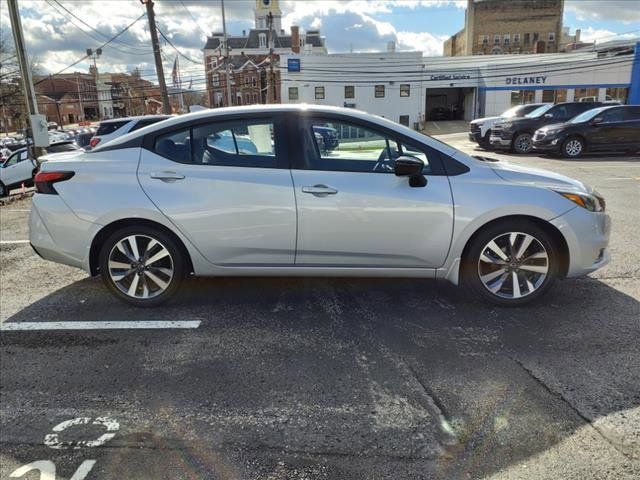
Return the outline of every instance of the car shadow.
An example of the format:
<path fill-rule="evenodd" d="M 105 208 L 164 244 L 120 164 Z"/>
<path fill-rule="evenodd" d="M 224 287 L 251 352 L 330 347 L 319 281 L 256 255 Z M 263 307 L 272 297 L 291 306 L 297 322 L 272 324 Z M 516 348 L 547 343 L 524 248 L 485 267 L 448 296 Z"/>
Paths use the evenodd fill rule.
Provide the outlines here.
<path fill-rule="evenodd" d="M 640 161 L 640 154 L 636 154 L 630 155 L 623 152 L 603 152 L 587 153 L 576 159 L 565 158 L 559 154 L 555 154 L 540 152 L 532 152 L 529 154 L 521 154 L 505 151 L 498 151 L 489 149 L 485 149 L 479 146 L 474 146 L 473 151 L 478 153 L 482 156 L 491 157 L 496 155 L 500 157 L 504 155 L 513 156 L 520 158 L 538 157 L 553 160 L 593 162 L 611 160 L 635 163 Z"/>
<path fill-rule="evenodd" d="M 346 460 L 363 477 L 361 469 L 372 468 L 358 455 L 414 465 L 428 459 L 431 478 L 477 478 L 501 471 L 512 471 L 515 479 L 525 461 L 539 472 L 552 465 L 537 464 L 545 451 L 572 456 L 572 442 L 595 458 L 606 451 L 613 463 L 637 455 L 638 443 L 619 444 L 614 440 L 632 428 L 624 413 L 639 407 L 640 372 L 627 368 L 640 360 L 637 342 L 639 302 L 625 292 L 626 286 L 590 278 L 560 281 L 539 303 L 519 308 L 500 308 L 469 298 L 463 291 L 446 283 L 417 279 L 255 278 L 189 279 L 175 300 L 157 309 L 137 309 L 115 301 L 98 280 L 86 278 L 50 294 L 10 317 L 6 322 L 141 320 L 201 320 L 201 327 L 194 331 L 4 332 L 1 347 L 12 351 L 3 370 L 29 364 L 29 389 L 48 392 L 50 404 L 65 397 L 50 386 L 84 376 L 81 398 L 102 397 L 108 406 L 119 397 L 151 395 L 150 407 L 182 415 L 187 406 L 235 412 L 251 411 L 253 424 L 240 427 L 220 418 L 209 422 L 229 443 L 250 451 L 275 449 L 281 457 L 297 455 L 298 461 L 341 468 Z M 385 424 L 376 413 L 348 416 L 333 403 L 335 394 L 341 402 L 353 397 L 375 409 L 386 408 Z M 54 370 L 36 354 L 34 349 L 62 347 L 68 355 Z M 17 373 L 2 372 L 6 401 L 11 402 L 25 380 Z M 441 415 L 444 427 L 410 415 L 420 405 L 432 415 Z M 584 444 L 584 432 L 597 424 L 612 434 L 595 435 L 597 444 Z M 110 370 L 82 369 L 77 362 L 110 364 Z M 423 453 L 421 442 L 438 442 L 440 454 Z M 286 420 L 256 418 L 274 411 L 288 411 Z M 308 429 L 306 414 L 316 430 Z M 420 477 L 405 471 L 403 478 Z M 302 402 L 306 409 L 293 408 Z"/>

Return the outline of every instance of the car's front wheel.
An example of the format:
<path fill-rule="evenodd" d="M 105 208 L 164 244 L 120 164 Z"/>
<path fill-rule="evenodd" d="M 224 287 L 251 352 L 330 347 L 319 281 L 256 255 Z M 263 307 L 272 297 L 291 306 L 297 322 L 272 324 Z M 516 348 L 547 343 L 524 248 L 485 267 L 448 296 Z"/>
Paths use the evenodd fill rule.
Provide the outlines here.
<path fill-rule="evenodd" d="M 119 299 L 139 307 L 149 307 L 156 306 L 166 301 L 176 293 L 183 279 L 185 270 L 185 262 L 177 242 L 170 236 L 158 229 L 150 227 L 126 227 L 115 232 L 109 236 L 102 246 L 99 259 L 101 276 L 108 289 Z"/>
<path fill-rule="evenodd" d="M 0 198 L 3 198 L 9 194 L 9 190 L 1 181 L 0 183 Z"/>
<path fill-rule="evenodd" d="M 564 141 L 562 145 L 562 155 L 566 158 L 579 158 L 583 153 L 585 149 L 585 143 L 581 138 L 577 137 L 570 137 Z"/>
<path fill-rule="evenodd" d="M 520 154 L 526 154 L 531 152 L 533 148 L 533 143 L 531 134 L 527 133 L 518 133 L 514 140 L 512 147 L 514 152 Z"/>
<path fill-rule="evenodd" d="M 519 306 L 536 299 L 549 289 L 559 275 L 559 252 L 552 236 L 535 223 L 518 220 L 509 222 L 501 222 L 488 227 L 479 232 L 471 242 L 463 260 L 463 282 L 474 293 L 485 299 L 502 306 Z"/>

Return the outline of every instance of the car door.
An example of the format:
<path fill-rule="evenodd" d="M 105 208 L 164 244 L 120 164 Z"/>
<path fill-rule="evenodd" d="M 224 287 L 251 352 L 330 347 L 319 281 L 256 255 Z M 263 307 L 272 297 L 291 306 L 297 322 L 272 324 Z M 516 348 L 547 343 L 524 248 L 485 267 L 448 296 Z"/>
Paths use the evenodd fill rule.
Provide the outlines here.
<path fill-rule="evenodd" d="M 154 203 L 199 250 L 210 261 L 219 265 L 290 265 L 294 263 L 296 232 L 296 209 L 291 177 L 282 140 L 281 121 L 277 116 L 258 117 L 254 115 L 250 119 L 225 117 L 227 120 L 213 120 L 169 129 L 145 138 L 140 161 L 138 175 L 141 186 Z"/>
<path fill-rule="evenodd" d="M 624 135 L 625 125 L 622 108 L 612 108 L 606 110 L 594 118 L 593 123 L 592 131 L 588 139 L 590 143 L 590 148 L 597 150 L 603 150 L 619 148 L 624 145 L 625 141 Z"/>
<path fill-rule="evenodd" d="M 11 185 L 18 184 L 31 179 L 34 167 L 32 162 L 29 161 L 28 156 L 28 152 L 25 150 L 24 150 L 13 153 L 5 163 L 3 167 L 2 180 L 5 185 Z"/>
<path fill-rule="evenodd" d="M 293 136 L 299 140 L 298 147 L 291 156 L 293 164 L 292 173 L 298 210 L 298 225 L 296 265 L 371 267 L 440 267 L 444 262 L 451 240 L 453 221 L 453 206 L 448 178 L 440 173 L 441 165 L 438 151 L 370 123 L 354 120 L 349 117 L 308 116 L 300 118 Z M 428 181 L 425 187 L 412 187 L 406 177 L 397 177 L 394 173 L 394 160 L 400 155 L 410 155 L 421 158 L 425 163 L 424 175 Z M 328 128 L 336 132 L 336 140 L 331 147 L 320 141 L 316 132 Z"/>

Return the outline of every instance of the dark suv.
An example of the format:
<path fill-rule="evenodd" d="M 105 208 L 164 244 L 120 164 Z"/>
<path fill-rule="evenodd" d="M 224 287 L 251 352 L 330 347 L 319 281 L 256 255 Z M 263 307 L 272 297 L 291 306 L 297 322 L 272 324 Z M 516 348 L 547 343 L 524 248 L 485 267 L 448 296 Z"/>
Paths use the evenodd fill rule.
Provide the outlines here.
<path fill-rule="evenodd" d="M 586 111 L 602 106 L 602 103 L 594 102 L 565 102 L 567 103 L 550 104 L 542 106 L 521 118 L 505 120 L 493 126 L 490 141 L 491 147 L 498 149 L 508 149 L 518 153 L 529 153 L 533 148 L 532 138 L 535 131 L 546 125 L 565 122 Z"/>
<path fill-rule="evenodd" d="M 537 130 L 533 138 L 534 150 L 559 153 L 568 158 L 577 158 L 587 151 L 614 151 L 618 150 L 633 153 L 640 150 L 640 106 L 613 105 L 615 106 L 605 106 L 587 111 L 575 117 L 568 122 L 548 125 Z"/>

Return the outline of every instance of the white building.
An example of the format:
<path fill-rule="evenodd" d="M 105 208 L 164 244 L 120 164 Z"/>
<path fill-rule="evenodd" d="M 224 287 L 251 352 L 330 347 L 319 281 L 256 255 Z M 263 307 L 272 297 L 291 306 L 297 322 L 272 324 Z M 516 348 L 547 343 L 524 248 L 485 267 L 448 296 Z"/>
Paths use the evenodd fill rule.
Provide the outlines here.
<path fill-rule="evenodd" d="M 626 103 L 633 83 L 640 93 L 640 70 L 632 76 L 634 54 L 600 59 L 596 52 L 556 54 L 450 57 L 423 57 L 420 52 L 395 52 L 391 44 L 389 50 L 381 53 L 355 53 L 312 56 L 290 54 L 281 57 L 282 103 L 312 103 L 356 108 L 414 127 L 426 119 L 468 119 L 499 114 L 513 105 L 524 103 L 614 99 Z M 640 63 L 639 49 L 635 48 L 636 63 Z"/>

